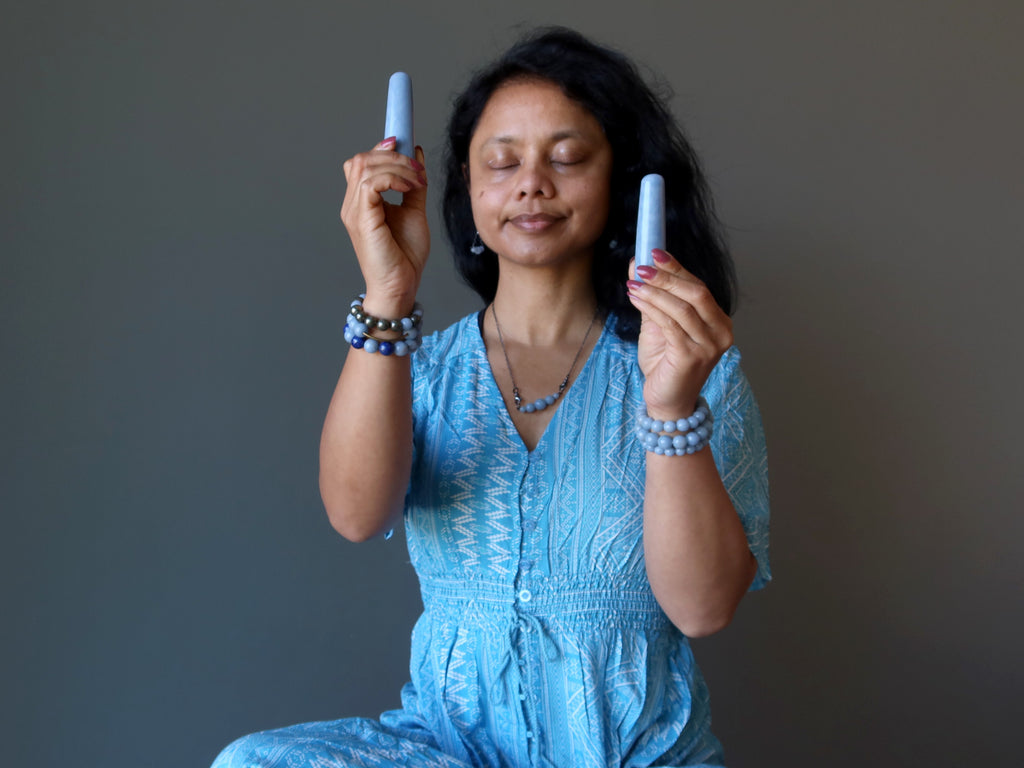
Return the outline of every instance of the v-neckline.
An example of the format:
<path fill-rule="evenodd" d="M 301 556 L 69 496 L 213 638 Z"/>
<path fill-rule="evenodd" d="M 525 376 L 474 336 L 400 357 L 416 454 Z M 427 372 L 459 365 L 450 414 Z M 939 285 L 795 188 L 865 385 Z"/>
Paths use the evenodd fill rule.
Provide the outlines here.
<path fill-rule="evenodd" d="M 548 440 L 548 436 L 552 431 L 555 423 L 559 418 L 567 398 L 572 397 L 578 383 L 588 375 L 594 355 L 605 342 L 605 338 L 613 318 L 613 313 L 609 313 L 602 324 L 601 333 L 586 358 L 577 376 L 573 379 L 557 402 L 553 416 L 546 426 L 533 449 L 528 448 L 511 415 L 499 386 L 489 359 L 487 347 L 483 335 L 483 320 L 486 307 L 478 312 L 474 324 L 476 332 L 475 337 L 479 345 L 478 352 L 489 375 L 485 377 L 488 383 L 490 398 L 497 401 L 503 422 L 515 437 L 528 456 L 533 455 L 541 449 Z"/>

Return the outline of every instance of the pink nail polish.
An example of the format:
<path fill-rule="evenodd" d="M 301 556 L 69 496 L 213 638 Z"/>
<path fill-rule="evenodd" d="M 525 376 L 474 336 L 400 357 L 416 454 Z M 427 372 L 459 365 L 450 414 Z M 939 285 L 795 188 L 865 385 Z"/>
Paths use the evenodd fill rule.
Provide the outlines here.
<path fill-rule="evenodd" d="M 425 171 L 425 166 L 416 160 L 414 159 L 410 159 L 410 162 L 413 168 L 418 171 Z"/>
<path fill-rule="evenodd" d="M 652 255 L 655 261 L 663 264 L 668 262 L 671 260 L 671 256 L 665 251 L 661 249 L 652 249 Z"/>
<path fill-rule="evenodd" d="M 653 267 L 645 265 L 639 265 L 635 267 L 635 273 L 643 279 L 653 279 L 657 274 L 657 269 Z"/>
<path fill-rule="evenodd" d="M 636 291 L 642 287 L 644 283 L 634 280 L 627 280 L 627 289 L 630 291 Z"/>

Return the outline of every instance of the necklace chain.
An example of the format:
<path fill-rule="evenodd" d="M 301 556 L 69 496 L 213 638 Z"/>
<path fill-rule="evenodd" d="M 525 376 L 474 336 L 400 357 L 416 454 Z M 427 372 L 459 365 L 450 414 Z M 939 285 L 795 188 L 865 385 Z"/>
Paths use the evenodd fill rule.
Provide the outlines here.
<path fill-rule="evenodd" d="M 502 332 L 493 302 L 491 308 L 500 343 L 513 389 L 513 398 L 517 410 L 524 413 L 531 413 L 541 410 L 552 404 L 563 394 L 572 373 L 586 344 L 587 340 L 600 312 L 600 307 L 598 307 L 588 326 L 586 333 L 568 371 L 559 386 L 557 391 L 547 397 L 522 406 L 522 399 L 517 385 L 515 381 L 506 347 L 504 343 Z"/>

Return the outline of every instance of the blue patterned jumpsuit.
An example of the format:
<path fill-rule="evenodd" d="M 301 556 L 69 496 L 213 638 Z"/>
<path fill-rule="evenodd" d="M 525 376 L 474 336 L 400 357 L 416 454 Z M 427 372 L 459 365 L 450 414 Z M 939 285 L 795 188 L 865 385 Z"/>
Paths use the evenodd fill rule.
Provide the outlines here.
<path fill-rule="evenodd" d="M 653 596 L 645 574 L 642 534 L 645 453 L 632 432 L 641 403 L 643 378 L 636 360 L 636 345 L 616 336 L 613 315 L 535 449 L 527 451 L 509 416 L 490 369 L 475 314 L 426 339 L 413 361 L 414 462 L 404 518 L 410 554 L 420 580 L 424 611 L 412 633 L 411 680 L 402 690 L 402 708 L 382 714 L 379 721 L 361 718 L 306 724 L 246 736 L 225 749 L 214 768 L 363 766 L 514 767 L 541 766 L 562 768 L 723 765 L 721 747 L 711 733 L 707 690 L 686 638 L 669 622 Z M 717 466 L 742 522 L 759 567 L 752 590 L 769 581 L 767 468 L 764 438 L 757 406 L 732 347 L 713 371 L 703 391 L 716 418 L 712 447 Z"/>

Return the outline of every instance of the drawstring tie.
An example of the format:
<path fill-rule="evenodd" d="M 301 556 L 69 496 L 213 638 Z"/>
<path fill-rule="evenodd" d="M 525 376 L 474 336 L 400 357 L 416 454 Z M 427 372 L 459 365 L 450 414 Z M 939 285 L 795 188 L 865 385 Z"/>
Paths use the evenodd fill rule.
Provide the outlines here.
<path fill-rule="evenodd" d="M 555 640 L 545 629 L 539 618 L 532 614 L 518 614 L 511 623 L 508 631 L 503 634 L 502 660 L 497 670 L 497 674 L 491 685 L 490 697 L 493 704 L 502 705 L 508 701 L 506 690 L 519 691 L 519 697 L 525 709 L 525 720 L 528 729 L 535 728 L 538 721 L 536 699 L 525 691 L 520 663 L 514 662 L 516 633 L 526 636 L 536 634 L 541 650 L 540 658 L 542 667 L 541 674 L 542 678 L 546 678 L 545 662 L 557 661 L 561 652 Z M 535 765 L 543 768 L 554 767 L 540 752 L 540 745 L 536 733 L 527 732 L 530 743 L 531 762 Z"/>
<path fill-rule="evenodd" d="M 527 636 L 532 633 L 537 635 L 542 650 L 541 657 L 542 661 L 554 661 L 559 658 L 560 649 L 553 637 L 546 631 L 540 619 L 534 614 L 518 614 L 511 623 L 508 632 L 502 634 L 503 645 L 502 658 L 491 686 L 490 697 L 493 704 L 504 704 L 507 700 L 506 690 L 516 691 L 522 687 L 523 680 L 519 663 L 514 663 L 515 649 L 515 637 L 517 632 Z M 532 708 L 532 702 L 527 696 L 528 706 Z"/>

